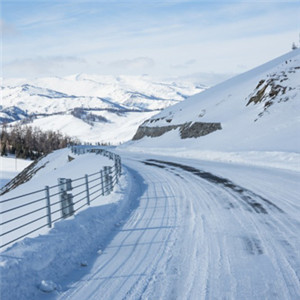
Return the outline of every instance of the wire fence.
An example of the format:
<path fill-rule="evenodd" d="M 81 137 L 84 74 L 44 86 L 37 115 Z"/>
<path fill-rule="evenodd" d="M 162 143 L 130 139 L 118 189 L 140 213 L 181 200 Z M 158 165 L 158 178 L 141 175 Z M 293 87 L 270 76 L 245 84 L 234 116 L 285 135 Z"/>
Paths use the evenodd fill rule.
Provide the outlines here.
<path fill-rule="evenodd" d="M 101 196 L 109 195 L 119 180 L 121 173 L 121 161 L 120 156 L 103 149 L 91 148 L 79 146 L 72 146 L 71 151 L 75 154 L 83 154 L 89 152 L 105 156 L 114 161 L 113 166 L 106 166 L 101 170 L 92 174 L 86 174 L 79 178 L 74 179 L 62 178 L 58 178 L 58 184 L 53 186 L 45 186 L 45 188 L 11 198 L 0 200 L 0 205 L 4 208 L 0 213 L 0 238 L 1 240 L 0 249 L 45 227 L 51 228 L 53 223 L 73 215 L 79 210 L 86 206 L 88 206 L 94 201 Z"/>

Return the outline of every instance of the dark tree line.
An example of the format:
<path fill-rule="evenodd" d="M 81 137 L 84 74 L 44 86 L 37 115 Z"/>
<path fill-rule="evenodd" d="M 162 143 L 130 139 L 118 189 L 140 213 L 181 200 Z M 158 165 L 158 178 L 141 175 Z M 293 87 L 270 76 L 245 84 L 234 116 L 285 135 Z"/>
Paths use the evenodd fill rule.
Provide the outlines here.
<path fill-rule="evenodd" d="M 82 108 L 74 108 L 74 109 L 71 113 L 73 116 L 82 120 L 92 126 L 94 126 L 94 122 L 100 122 L 105 123 L 109 122 L 106 118 L 100 115 L 93 114 L 86 111 Z"/>
<path fill-rule="evenodd" d="M 52 131 L 42 131 L 38 128 L 34 128 L 29 126 L 19 126 L 21 125 L 8 126 L 4 124 L 2 127 L 0 139 L 0 148 L 1 156 L 6 156 L 8 153 L 16 155 L 16 157 L 21 158 L 26 158 L 35 159 L 39 157 L 44 154 L 47 154 L 55 150 L 67 147 L 70 144 L 74 144 L 78 142 L 70 137 L 62 135 L 61 133 Z"/>

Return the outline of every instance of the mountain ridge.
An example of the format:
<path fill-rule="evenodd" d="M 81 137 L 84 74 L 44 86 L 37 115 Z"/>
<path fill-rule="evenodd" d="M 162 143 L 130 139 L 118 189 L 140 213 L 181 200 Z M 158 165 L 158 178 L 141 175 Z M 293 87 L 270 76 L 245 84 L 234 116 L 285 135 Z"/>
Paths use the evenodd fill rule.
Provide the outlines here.
<path fill-rule="evenodd" d="M 3 97 L 0 109 L 0 123 L 19 122 L 39 127 L 43 130 L 53 129 L 60 131 L 64 134 L 78 138 L 83 142 L 101 142 L 114 144 L 130 140 L 139 124 L 161 109 L 184 100 L 189 96 L 202 91 L 204 87 L 181 81 L 159 81 L 146 76 L 105 76 L 80 74 L 70 76 L 41 78 L 28 80 L 24 79 L 5 79 L 1 88 Z M 116 132 L 121 127 L 127 127 L 120 133 Z M 70 124 L 66 123 L 67 119 Z"/>

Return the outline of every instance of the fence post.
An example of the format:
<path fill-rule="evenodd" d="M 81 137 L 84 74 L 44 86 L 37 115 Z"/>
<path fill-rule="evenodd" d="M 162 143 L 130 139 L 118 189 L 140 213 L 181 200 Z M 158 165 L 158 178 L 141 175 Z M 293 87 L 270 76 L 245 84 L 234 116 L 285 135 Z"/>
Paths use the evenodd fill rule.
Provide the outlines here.
<path fill-rule="evenodd" d="M 110 188 L 109 175 L 109 171 L 108 166 L 104 166 L 104 177 L 105 191 L 105 195 L 108 195 L 110 192 Z"/>
<path fill-rule="evenodd" d="M 116 160 L 116 165 L 118 177 L 121 175 L 121 161 L 119 155 Z"/>
<path fill-rule="evenodd" d="M 88 176 L 89 175 L 85 174 L 85 178 L 86 188 L 87 200 L 87 204 L 90 205 L 90 201 L 89 190 L 88 180 Z"/>
<path fill-rule="evenodd" d="M 72 190 L 72 181 L 71 179 L 63 178 L 58 178 L 58 183 L 61 206 L 62 217 L 65 218 L 66 218 L 74 214 L 74 210 L 73 197 L 72 193 L 67 193 L 67 192 Z"/>
<path fill-rule="evenodd" d="M 112 167 L 108 167 L 109 181 L 109 192 L 112 192 L 113 190 L 113 174 Z"/>
<path fill-rule="evenodd" d="M 101 186 L 102 192 L 102 196 L 104 196 L 104 187 L 103 176 L 103 172 L 101 169 L 100 174 Z"/>
<path fill-rule="evenodd" d="M 48 222 L 48 227 L 50 228 L 52 227 L 51 220 L 51 212 L 50 199 L 49 186 L 45 186 L 45 191 L 47 204 L 47 208 Z"/>
<path fill-rule="evenodd" d="M 117 164 L 117 160 L 115 160 L 114 171 L 115 174 L 114 175 L 116 178 L 116 185 L 119 181 L 119 177 Z"/>

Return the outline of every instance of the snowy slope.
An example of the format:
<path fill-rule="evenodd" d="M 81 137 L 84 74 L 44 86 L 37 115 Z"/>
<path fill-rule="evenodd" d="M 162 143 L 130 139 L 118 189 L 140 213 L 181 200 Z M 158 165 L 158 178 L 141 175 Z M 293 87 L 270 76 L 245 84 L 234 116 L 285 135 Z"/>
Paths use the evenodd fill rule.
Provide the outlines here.
<path fill-rule="evenodd" d="M 140 124 L 157 112 L 158 111 L 150 112 L 123 112 L 125 113 L 106 111 L 101 111 L 92 113 L 105 118 L 109 121 L 105 122 L 95 122 L 90 124 L 70 114 L 54 115 L 42 117 L 33 120 L 29 125 L 41 128 L 44 130 L 53 130 L 62 132 L 67 135 L 75 137 L 82 141 L 94 143 L 95 142 L 117 144 L 130 140 L 133 136 Z"/>
<path fill-rule="evenodd" d="M 188 97 L 204 90 L 203 86 L 181 81 L 157 81 L 147 76 L 136 77 L 132 76 L 121 76 L 117 77 L 80 74 L 61 78 L 56 77 L 27 80 L 23 79 L 5 79 L 1 88 L 2 98 L 0 109 L 0 119 L 2 123 L 6 122 L 21 121 L 39 127 L 44 130 L 52 129 L 77 138 L 84 142 L 103 142 L 117 144 L 131 139 L 139 125 L 144 121 L 160 110 L 183 100 Z"/>
<path fill-rule="evenodd" d="M 160 113 L 152 117 L 141 125 L 140 133 L 155 131 L 159 128 L 174 127 L 185 124 L 188 128 L 197 123 L 215 124 L 216 130 L 206 135 L 195 138 L 180 138 L 180 128 L 176 128 L 158 137 L 145 137 L 127 146 L 137 148 L 160 147 L 223 151 L 252 151 L 256 150 L 273 151 L 283 151 L 298 152 L 300 148 L 299 129 L 300 94 L 300 49 L 298 49 L 250 71 L 226 81 L 199 94 L 191 97 L 182 102 L 167 108 Z"/>

